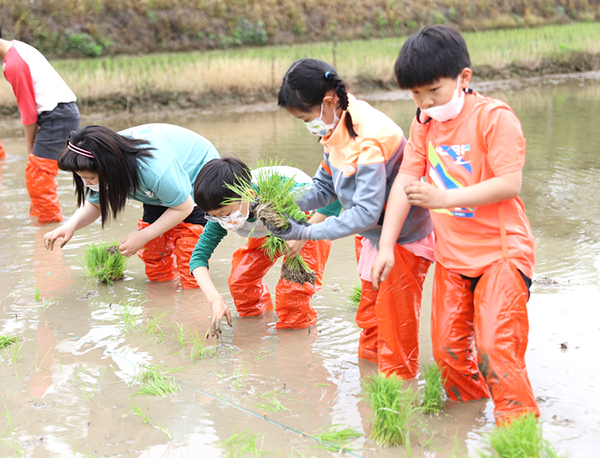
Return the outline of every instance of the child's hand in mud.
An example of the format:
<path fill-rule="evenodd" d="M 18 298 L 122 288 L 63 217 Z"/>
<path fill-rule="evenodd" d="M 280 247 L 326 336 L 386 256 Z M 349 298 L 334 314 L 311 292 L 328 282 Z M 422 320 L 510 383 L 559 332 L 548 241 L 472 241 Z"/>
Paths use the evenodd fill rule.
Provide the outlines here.
<path fill-rule="evenodd" d="M 211 301 L 212 310 L 211 321 L 211 325 L 209 329 L 206 334 L 205 338 L 208 338 L 210 336 L 218 338 L 222 331 L 220 327 L 221 320 L 225 316 L 229 326 L 232 327 L 232 320 L 231 313 L 227 305 L 220 295 L 219 298 Z"/>
<path fill-rule="evenodd" d="M 137 231 L 127 235 L 122 241 L 119 245 L 119 249 L 120 253 L 124 256 L 129 257 L 137 253 L 149 241 L 145 235 L 141 231 Z"/>
<path fill-rule="evenodd" d="M 62 243 L 60 244 L 60 248 L 64 247 L 65 244 L 73 237 L 74 231 L 69 229 L 67 226 L 61 226 L 48 233 L 44 234 L 44 245 L 48 250 L 52 250 L 56 241 L 60 238 L 62 238 Z"/>
<path fill-rule="evenodd" d="M 290 240 L 285 243 L 287 243 L 288 251 L 285 255 L 290 258 L 292 258 L 299 254 L 300 251 L 303 247 L 306 244 L 307 240 Z"/>

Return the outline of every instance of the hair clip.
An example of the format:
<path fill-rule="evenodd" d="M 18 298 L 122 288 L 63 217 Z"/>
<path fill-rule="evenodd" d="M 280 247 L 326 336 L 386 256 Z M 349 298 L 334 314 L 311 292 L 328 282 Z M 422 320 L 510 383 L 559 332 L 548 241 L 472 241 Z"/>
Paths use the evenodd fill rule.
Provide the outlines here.
<path fill-rule="evenodd" d="M 330 72 L 328 71 L 326 72 L 325 73 L 325 78 L 328 79 Z"/>
<path fill-rule="evenodd" d="M 72 142 L 68 141 L 67 143 L 67 147 L 69 150 L 74 152 L 80 155 L 85 156 L 91 158 L 95 158 L 95 157 L 91 151 L 83 149 L 74 145 Z"/>

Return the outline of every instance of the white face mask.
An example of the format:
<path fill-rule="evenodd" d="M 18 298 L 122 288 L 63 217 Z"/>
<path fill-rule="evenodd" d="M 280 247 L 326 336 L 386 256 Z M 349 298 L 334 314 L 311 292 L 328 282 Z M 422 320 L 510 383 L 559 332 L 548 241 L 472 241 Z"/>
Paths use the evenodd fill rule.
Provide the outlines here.
<path fill-rule="evenodd" d="M 311 134 L 321 137 L 326 137 L 330 135 L 333 131 L 337 125 L 340 119 L 334 111 L 334 119 L 331 124 L 327 124 L 322 120 L 323 112 L 323 104 L 321 104 L 321 109 L 320 116 L 313 121 L 305 122 L 305 125 Z"/>
<path fill-rule="evenodd" d="M 99 192 L 99 183 L 98 183 L 94 185 L 88 185 L 84 183 L 86 187 L 87 187 L 93 191 L 95 192 Z"/>
<path fill-rule="evenodd" d="M 241 213 L 240 209 L 234 211 L 230 214 L 225 216 L 210 216 L 210 218 L 218 223 L 225 229 L 229 231 L 236 231 L 242 228 L 248 218 L 248 211 L 245 216 Z"/>
<path fill-rule="evenodd" d="M 464 105 L 465 97 L 464 92 L 460 87 L 460 77 L 458 80 L 457 87 L 454 91 L 452 99 L 447 104 L 436 106 L 426 109 L 420 111 L 438 122 L 445 122 L 456 118 L 460 113 Z"/>

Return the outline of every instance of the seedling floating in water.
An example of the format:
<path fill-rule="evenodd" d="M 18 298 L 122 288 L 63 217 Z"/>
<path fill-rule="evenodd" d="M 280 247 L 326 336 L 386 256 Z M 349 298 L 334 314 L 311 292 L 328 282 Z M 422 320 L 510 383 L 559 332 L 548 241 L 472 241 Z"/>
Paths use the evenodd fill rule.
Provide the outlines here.
<path fill-rule="evenodd" d="M 442 375 L 440 370 L 436 363 L 433 363 L 425 367 L 424 378 L 426 383 L 424 397 L 421 409 L 424 413 L 435 414 L 440 413 L 444 408 L 444 393 L 442 385 L 443 384 Z"/>
<path fill-rule="evenodd" d="M 404 383 L 402 379 L 392 374 L 388 376 L 381 374 L 369 377 L 362 385 L 370 401 L 373 419 L 373 423 L 370 438 L 380 445 L 385 446 L 391 446 L 404 444 L 408 445 L 410 432 L 413 428 L 414 422 L 414 415 L 418 409 L 416 405 L 417 393 Z"/>
<path fill-rule="evenodd" d="M 479 452 L 481 458 L 524 457 L 547 458 L 560 458 L 561 456 L 547 440 L 543 439 L 542 434 L 542 430 L 533 414 L 527 414 L 515 419 L 508 425 L 494 428 L 496 429 L 485 437 L 488 448 L 492 450 L 489 453 Z"/>
<path fill-rule="evenodd" d="M 349 442 L 363 435 L 361 433 L 347 426 L 339 424 L 335 424 L 320 429 L 325 431 L 314 436 L 322 442 L 321 447 L 329 450 L 346 451 L 353 450 L 348 445 Z"/>
<path fill-rule="evenodd" d="M 298 189 L 297 183 L 291 178 L 274 173 L 267 169 L 256 174 L 253 181 L 254 187 L 250 187 L 243 180 L 229 187 L 241 197 L 242 202 L 257 202 L 254 212 L 257 219 L 278 229 L 289 227 L 288 217 L 301 221 L 307 221 L 306 215 L 299 208 L 294 199 Z M 281 278 L 293 282 L 301 284 L 308 282 L 314 284 L 316 280 L 316 275 L 299 254 L 291 258 L 287 258 L 281 269 Z M 262 246 L 267 256 L 273 261 L 278 256 L 287 252 L 287 243 L 278 237 L 268 236 Z M 274 162 L 268 164 L 258 162 L 257 167 L 274 167 L 282 164 Z M 233 203 L 234 199 L 223 203 L 228 204 Z"/>
<path fill-rule="evenodd" d="M 14 344 L 19 340 L 17 336 L 7 335 L 0 335 L 0 349 L 2 349 L 10 346 Z"/>
<path fill-rule="evenodd" d="M 356 284 L 358 285 L 353 286 L 348 297 L 348 301 L 352 304 L 354 310 L 357 310 L 359 306 L 361 298 L 362 290 L 362 285 L 360 284 Z"/>
<path fill-rule="evenodd" d="M 95 278 L 102 282 L 112 284 L 115 280 L 122 279 L 124 274 L 126 258 L 119 252 L 118 245 L 114 244 L 93 244 L 86 247 L 84 254 L 85 268 L 86 274 L 91 278 Z"/>

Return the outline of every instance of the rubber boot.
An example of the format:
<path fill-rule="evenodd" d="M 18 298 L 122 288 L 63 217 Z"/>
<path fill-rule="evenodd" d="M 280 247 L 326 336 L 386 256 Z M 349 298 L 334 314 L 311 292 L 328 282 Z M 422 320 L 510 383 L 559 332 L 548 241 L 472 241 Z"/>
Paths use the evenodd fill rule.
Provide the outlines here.
<path fill-rule="evenodd" d="M 275 262 L 268 259 L 261 246 L 265 238 L 249 238 L 246 244 L 234 252 L 232 259 L 232 268 L 228 280 L 231 293 L 237 310 L 240 317 L 262 316 L 267 310 L 273 310 L 273 303 L 267 285 L 263 282 L 263 278 Z"/>
<path fill-rule="evenodd" d="M 150 241 L 138 252 L 138 257 L 145 263 L 145 271 L 147 278 L 151 281 L 172 281 L 178 277 L 178 273 L 175 263 L 175 256 L 173 252 L 173 232 L 170 230 Z M 151 224 L 138 219 L 138 230 L 142 230 Z"/>
<path fill-rule="evenodd" d="M 5 159 L 6 155 L 6 153 L 5 148 L 4 148 L 2 143 L 0 139 L 0 160 Z"/>
<path fill-rule="evenodd" d="M 63 217 L 61 212 L 57 190 L 58 184 L 56 178 L 58 171 L 57 161 L 52 159 L 42 158 L 29 154 L 25 177 L 26 179 L 26 186 L 31 200 L 30 211 L 30 215 L 37 218 L 39 224 L 53 223 L 62 221 Z"/>

